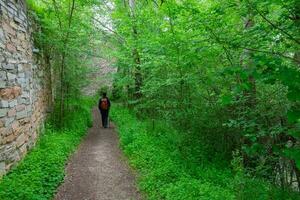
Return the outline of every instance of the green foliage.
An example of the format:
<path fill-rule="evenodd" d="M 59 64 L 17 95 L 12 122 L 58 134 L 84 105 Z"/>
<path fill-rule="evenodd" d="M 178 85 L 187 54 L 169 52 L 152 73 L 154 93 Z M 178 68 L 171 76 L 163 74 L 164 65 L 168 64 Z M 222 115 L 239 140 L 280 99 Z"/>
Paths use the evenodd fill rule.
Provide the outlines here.
<path fill-rule="evenodd" d="M 84 105 L 73 110 L 72 114 L 69 114 L 67 118 L 67 125 L 64 130 L 56 130 L 50 123 L 46 124 L 45 132 L 41 135 L 39 140 L 36 145 L 25 158 L 24 160 L 0 180 L 0 200 L 45 200 L 52 199 L 60 183 L 63 182 L 65 165 L 70 155 L 76 149 L 82 138 L 85 135 L 87 128 L 92 122 L 90 111 L 94 101 L 89 99 L 85 99 L 77 99 L 78 105 Z"/>
<path fill-rule="evenodd" d="M 79 106 L 73 99 L 80 94 L 80 89 L 85 83 L 89 55 L 93 53 L 94 40 L 90 38 L 98 30 L 102 33 L 103 39 L 111 42 L 110 55 L 115 58 L 118 69 L 114 83 L 113 98 L 120 100 L 133 109 L 139 118 L 148 122 L 139 122 L 124 110 L 116 111 L 114 117 L 119 125 L 122 145 L 126 154 L 130 156 L 131 162 L 142 174 L 140 187 L 148 194 L 150 199 L 192 199 L 200 196 L 204 199 L 293 199 L 293 193 L 288 190 L 300 191 L 299 128 L 300 111 L 299 96 L 300 86 L 299 59 L 300 55 L 299 48 L 300 7 L 296 0 L 279 1 L 237 0 L 190 0 L 146 1 L 114 0 L 112 8 L 106 17 L 112 20 L 112 24 L 97 24 L 93 15 L 98 11 L 98 6 L 110 7 L 106 1 L 102 2 L 82 0 L 76 2 L 76 9 L 72 10 L 72 1 L 34 1 L 29 0 L 29 5 L 35 10 L 42 25 L 41 34 L 37 36 L 37 42 L 43 50 L 44 56 L 49 58 L 54 80 L 56 124 L 65 123 L 64 113 Z"/>
<path fill-rule="evenodd" d="M 295 0 L 279 1 L 268 1 L 248 0 L 244 1 L 228 0 L 215 1 L 211 0 L 200 1 L 196 0 L 138 1 L 114 0 L 115 8 L 111 16 L 116 34 L 122 41 L 114 39 L 116 63 L 118 70 L 114 84 L 119 97 L 136 111 L 139 118 L 149 118 L 166 122 L 176 130 L 187 133 L 184 139 L 185 145 L 191 146 L 189 153 L 198 152 L 198 157 L 202 157 L 209 161 L 222 160 L 225 167 L 233 160 L 232 151 L 239 150 L 243 159 L 243 166 L 246 174 L 279 186 L 283 189 L 289 188 L 300 191 L 299 144 L 299 129 L 300 109 L 299 98 L 300 84 L 299 60 L 300 6 Z"/>
<path fill-rule="evenodd" d="M 215 158 L 214 162 L 210 162 L 206 157 L 204 144 L 198 144 L 194 141 L 186 142 L 191 137 L 183 132 L 179 132 L 167 124 L 156 121 L 140 121 L 127 109 L 117 106 L 112 111 L 112 118 L 117 123 L 121 146 L 124 152 L 128 157 L 131 165 L 139 172 L 139 187 L 146 195 L 148 199 L 167 199 L 174 200 L 189 199 L 187 200 L 205 199 L 209 200 L 216 199 L 279 199 L 297 199 L 298 195 L 293 193 L 283 192 L 275 187 L 262 180 L 250 178 L 245 172 L 242 159 L 239 154 L 235 154 L 235 158 L 232 164 L 233 171 L 222 162 L 221 158 Z"/>
<path fill-rule="evenodd" d="M 65 114 L 70 111 L 70 101 L 80 96 L 83 87 L 90 83 L 87 75 L 91 72 L 92 58 L 98 55 L 96 53 L 98 50 L 97 44 L 99 34 L 95 30 L 93 20 L 94 14 L 93 7 L 96 1 L 90 0 L 70 0 L 55 1 L 27 0 L 32 18 L 34 18 L 40 30 L 35 33 L 35 46 L 41 50 L 41 58 L 48 70 L 48 74 L 51 80 L 51 88 L 54 99 L 54 118 L 58 121 L 53 124 L 62 128 L 66 120 L 64 120 Z"/>

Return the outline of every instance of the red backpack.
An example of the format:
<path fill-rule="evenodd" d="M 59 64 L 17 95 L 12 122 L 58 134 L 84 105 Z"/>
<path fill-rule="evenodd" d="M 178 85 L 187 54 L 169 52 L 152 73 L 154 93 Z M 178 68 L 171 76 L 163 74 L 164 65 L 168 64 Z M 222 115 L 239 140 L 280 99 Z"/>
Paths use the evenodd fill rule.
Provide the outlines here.
<path fill-rule="evenodd" d="M 101 100 L 100 107 L 102 110 L 108 110 L 108 99 L 106 98 L 102 98 Z"/>

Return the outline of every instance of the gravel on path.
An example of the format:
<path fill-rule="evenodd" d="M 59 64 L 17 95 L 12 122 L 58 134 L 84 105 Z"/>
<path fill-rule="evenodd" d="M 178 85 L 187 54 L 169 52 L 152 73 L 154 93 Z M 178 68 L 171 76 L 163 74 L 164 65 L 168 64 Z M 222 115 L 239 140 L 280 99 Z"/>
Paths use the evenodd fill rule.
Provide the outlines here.
<path fill-rule="evenodd" d="M 98 110 L 94 107 L 93 112 L 93 126 L 89 131 L 87 136 L 75 154 L 71 158 L 66 170 L 66 175 L 64 183 L 59 187 L 58 192 L 55 197 L 55 200 L 138 200 L 142 198 L 138 191 L 135 184 L 135 177 L 134 175 L 128 166 L 119 148 L 118 141 L 118 137 L 113 127 L 106 129 L 101 128 L 100 123 L 100 115 Z"/>

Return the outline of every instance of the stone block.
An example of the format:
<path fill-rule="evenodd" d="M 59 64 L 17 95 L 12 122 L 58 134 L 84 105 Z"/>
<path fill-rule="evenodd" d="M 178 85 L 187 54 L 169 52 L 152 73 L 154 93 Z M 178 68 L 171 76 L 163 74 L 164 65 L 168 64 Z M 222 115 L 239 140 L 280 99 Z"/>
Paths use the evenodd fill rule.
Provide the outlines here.
<path fill-rule="evenodd" d="M 27 113 L 28 116 L 32 116 L 32 112 L 30 111 L 28 112 Z"/>
<path fill-rule="evenodd" d="M 22 135 L 20 134 L 25 133 L 27 135 L 29 132 L 30 134 L 30 129 L 27 129 L 26 131 L 26 126 L 20 126 L 16 128 L 15 131 L 12 132 L 17 136 Z M 29 125 L 30 127 L 30 124 Z"/>
<path fill-rule="evenodd" d="M 22 21 L 24 22 L 22 23 L 26 23 L 26 16 L 22 13 L 21 13 L 18 18 Z"/>
<path fill-rule="evenodd" d="M 16 136 L 12 133 L 8 135 L 4 138 L 5 143 L 10 143 L 14 141 L 15 141 L 16 137 Z M 10 156 L 9 154 L 8 156 Z"/>
<path fill-rule="evenodd" d="M 7 73 L 7 77 L 9 81 L 14 81 L 15 80 L 17 76 L 16 75 L 11 73 Z"/>
<path fill-rule="evenodd" d="M 6 158 L 5 153 L 6 146 L 0 146 L 0 162 L 3 161 L 5 161 L 5 156 Z"/>
<path fill-rule="evenodd" d="M 23 83 L 16 82 L 23 88 L 27 88 L 29 85 L 29 84 L 25 82 Z"/>
<path fill-rule="evenodd" d="M 4 124 L 3 120 L 0 120 L 0 132 L 2 127 L 3 128 L 5 124 Z M 1 136 L 1 131 L 0 134 Z"/>
<path fill-rule="evenodd" d="M 17 82 L 22 85 L 25 85 L 27 82 L 25 78 L 21 77 L 17 79 Z M 23 72 L 23 74 L 24 74 L 24 73 Z"/>
<path fill-rule="evenodd" d="M 19 28 L 18 24 L 15 23 L 15 21 L 10 21 L 10 25 L 14 30 L 18 30 L 18 26 Z M 16 33 L 17 33 L 17 32 L 16 31 Z"/>
<path fill-rule="evenodd" d="M 7 43 L 9 44 L 6 44 L 6 48 L 9 52 L 14 53 L 18 50 L 17 49 L 15 45 L 11 43 Z"/>
<path fill-rule="evenodd" d="M 9 128 L 8 128 L 2 127 L 4 128 L 0 128 L 0 133 L 2 136 L 6 136 L 10 134 L 11 133 L 11 129 Z M 4 122 L 3 121 L 3 123 L 4 123 Z M 1 147 L 1 146 L 0 145 L 0 147 Z"/>
<path fill-rule="evenodd" d="M 8 63 L 13 64 L 17 64 L 19 62 L 17 60 L 13 59 L 8 59 Z"/>
<path fill-rule="evenodd" d="M 30 79 L 32 76 L 32 72 L 29 70 L 26 71 L 25 73 L 25 77 L 26 79 Z M 29 66 L 30 69 L 30 65 L 29 65 L 24 65 L 26 69 L 28 69 L 28 66 Z"/>
<path fill-rule="evenodd" d="M 0 26 L 0 41 L 4 41 L 3 42 L 5 41 L 5 36 L 3 31 Z"/>
<path fill-rule="evenodd" d="M 9 129 L 11 128 L 11 126 L 15 119 L 14 117 L 8 117 L 10 118 L 6 118 L 5 121 L 5 127 Z"/>
<path fill-rule="evenodd" d="M 14 12 L 16 11 L 11 11 L 11 12 L 7 10 L 8 11 L 7 14 L 9 18 L 10 19 L 14 17 L 16 13 Z"/>
<path fill-rule="evenodd" d="M 10 154 L 7 158 L 8 161 L 16 163 L 16 162 L 20 160 L 20 157 L 16 149 L 14 152 L 15 153 Z"/>
<path fill-rule="evenodd" d="M 20 125 L 24 126 L 25 125 L 29 123 L 30 123 L 30 118 L 29 117 L 19 120 Z"/>
<path fill-rule="evenodd" d="M 16 50 L 23 53 L 24 55 L 26 53 L 26 49 L 21 46 L 17 46 Z"/>
<path fill-rule="evenodd" d="M 19 39 L 16 37 L 14 37 L 10 39 L 10 43 L 16 47 L 20 45 L 21 44 Z"/>
<path fill-rule="evenodd" d="M 0 89 L 0 98 L 5 100 L 9 100 L 14 99 L 20 95 L 21 95 L 21 88 L 19 86 L 15 86 L 11 88 Z"/>
<path fill-rule="evenodd" d="M 19 105 L 18 106 L 17 104 L 16 109 L 18 112 L 25 110 L 26 106 L 23 104 Z"/>
<path fill-rule="evenodd" d="M 2 81 L 0 83 L 0 89 L 6 88 L 6 82 Z"/>
<path fill-rule="evenodd" d="M 21 98 L 19 102 L 19 104 L 23 104 L 27 105 L 31 104 L 31 102 L 30 98 Z"/>
<path fill-rule="evenodd" d="M 4 174 L 5 176 L 6 171 L 6 167 L 5 162 L 0 162 L 0 179 Z"/>
<path fill-rule="evenodd" d="M 19 73 L 22 72 L 23 72 L 23 65 L 22 64 L 18 64 L 17 68 Z"/>
<path fill-rule="evenodd" d="M 15 164 L 15 163 L 8 162 L 7 164 L 6 162 L 6 171 L 10 170 Z"/>
<path fill-rule="evenodd" d="M 4 32 L 9 34 L 13 36 L 17 35 L 16 34 L 16 31 L 8 24 L 7 23 L 3 23 L 2 26 Z"/>
<path fill-rule="evenodd" d="M 15 69 L 15 65 L 13 64 L 3 64 L 2 67 L 3 65 L 3 69 L 10 70 L 11 70 Z"/>
<path fill-rule="evenodd" d="M 32 111 L 32 107 L 33 106 L 30 105 L 26 106 L 26 108 L 27 112 L 31 112 Z"/>
<path fill-rule="evenodd" d="M 9 2 L 7 3 L 7 7 L 8 5 L 7 9 L 10 9 L 14 11 L 15 12 L 19 10 L 17 8 L 13 3 Z M 16 14 L 17 16 L 17 13 Z"/>
<path fill-rule="evenodd" d="M 15 120 L 12 124 L 11 127 L 13 131 L 14 132 L 18 132 L 19 130 L 19 125 L 20 125 L 18 121 Z"/>
<path fill-rule="evenodd" d="M 9 107 L 12 108 L 16 106 L 18 102 L 16 101 L 18 100 L 13 100 L 9 102 Z"/>
<path fill-rule="evenodd" d="M 0 58 L 0 64 L 5 61 L 5 59 L 2 55 Z"/>
<path fill-rule="evenodd" d="M 17 38 L 22 41 L 25 41 L 26 39 L 26 34 L 24 33 L 19 33 L 21 32 L 17 33 Z"/>
<path fill-rule="evenodd" d="M 7 115 L 9 116 L 7 117 L 12 117 L 16 116 L 16 112 L 17 113 L 15 108 L 13 108 L 9 110 Z"/>
<path fill-rule="evenodd" d="M 27 145 L 26 144 L 22 145 L 19 149 L 20 155 L 23 156 L 27 153 Z"/>
<path fill-rule="evenodd" d="M 18 73 L 18 78 L 25 78 L 25 73 Z"/>
<path fill-rule="evenodd" d="M 8 109 L 6 108 L 0 108 L 0 118 L 3 117 L 5 117 L 7 115 Z"/>
<path fill-rule="evenodd" d="M 8 108 L 9 106 L 9 102 L 4 100 L 0 100 L 0 108 Z"/>
<path fill-rule="evenodd" d="M 18 148 L 19 147 L 23 145 L 27 140 L 27 138 L 25 134 L 21 134 L 16 140 L 16 144 Z"/>
<path fill-rule="evenodd" d="M 0 71 L 0 80 L 2 81 L 6 81 L 7 79 L 6 72 L 4 71 Z"/>
<path fill-rule="evenodd" d="M 22 27 L 18 27 L 18 30 L 24 33 L 26 33 L 26 29 Z"/>
<path fill-rule="evenodd" d="M 0 49 L 5 49 L 5 47 L 6 47 L 4 43 L 0 40 Z"/>
<path fill-rule="evenodd" d="M 28 60 L 23 59 L 18 62 L 21 64 L 28 64 L 29 63 Z M 22 67 L 23 67 L 23 66 L 22 65 Z"/>
<path fill-rule="evenodd" d="M 18 17 L 14 17 L 14 21 L 18 24 L 22 24 L 24 22 Z"/>
<path fill-rule="evenodd" d="M 27 117 L 27 111 L 25 110 L 23 111 L 17 112 L 17 117 L 18 121 L 20 119 L 22 119 Z"/>
<path fill-rule="evenodd" d="M 17 149 L 15 144 L 13 143 L 12 143 L 8 145 L 4 145 L 3 147 L 0 147 L 0 162 L 2 161 L 6 161 L 6 162 L 10 161 L 14 161 L 17 160 L 18 156 L 16 153 L 17 153 Z"/>
<path fill-rule="evenodd" d="M 32 49 L 32 52 L 37 54 L 38 52 L 39 54 L 40 50 L 36 48 Z M 37 67 L 37 65 L 34 65 L 35 70 Z"/>

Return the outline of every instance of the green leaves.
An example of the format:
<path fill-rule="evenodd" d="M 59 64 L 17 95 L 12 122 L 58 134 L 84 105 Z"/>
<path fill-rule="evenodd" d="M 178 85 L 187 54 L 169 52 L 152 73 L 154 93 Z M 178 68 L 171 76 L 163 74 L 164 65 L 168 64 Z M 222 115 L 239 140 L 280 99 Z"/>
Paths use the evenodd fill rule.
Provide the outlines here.
<path fill-rule="evenodd" d="M 293 124 L 294 123 L 299 122 L 300 118 L 300 111 L 294 110 L 290 111 L 288 113 L 288 121 Z"/>
<path fill-rule="evenodd" d="M 231 95 L 225 95 L 221 97 L 221 104 L 226 105 L 228 105 L 232 103 L 233 99 Z"/>
<path fill-rule="evenodd" d="M 289 158 L 290 159 L 294 160 L 298 169 L 300 170 L 300 149 L 296 147 L 294 147 L 292 148 L 286 149 L 284 152 L 285 156 Z"/>
<path fill-rule="evenodd" d="M 187 145 L 184 144 L 186 141 L 184 137 L 185 133 L 178 132 L 164 123 L 156 120 L 154 130 L 151 122 L 143 122 L 139 121 L 126 109 L 119 106 L 112 110 L 112 118 L 118 126 L 118 130 L 122 148 L 125 153 L 128 157 L 131 165 L 140 173 L 139 186 L 142 190 L 146 192 L 147 199 L 197 199 L 201 197 L 203 199 L 234 199 L 234 195 L 230 186 L 231 176 L 227 170 L 219 169 L 212 164 L 203 168 L 194 162 L 198 162 L 199 152 L 203 151 L 201 146 Z M 198 151 L 194 150 L 198 147 Z M 192 143 L 197 141 L 193 140 Z"/>
<path fill-rule="evenodd" d="M 190 132 L 191 136 L 186 138 L 205 142 L 208 150 L 206 156 L 212 159 L 223 156 L 228 163 L 233 149 L 244 149 L 243 154 L 245 160 L 246 168 L 251 175 L 261 177 L 275 184 L 274 180 L 280 179 L 278 174 L 274 174 L 283 152 L 286 148 L 285 143 L 291 138 L 299 144 L 298 133 L 295 129 L 299 119 L 300 76 L 299 67 L 295 60 L 299 47 L 297 42 L 292 38 L 298 35 L 299 25 L 294 18 L 299 12 L 294 0 L 282 1 L 260 1 L 256 0 L 246 1 L 223 0 L 219 1 L 199 1 L 195 0 L 175 1 L 166 1 L 161 5 L 146 1 L 136 1 L 135 14 L 134 18 L 128 14 L 128 6 L 124 6 L 124 1 L 116 0 L 116 7 L 113 20 L 117 31 L 129 42 L 127 47 L 117 44 L 118 48 L 115 53 L 117 58 L 119 71 L 114 83 L 122 90 L 123 101 L 130 102 L 134 88 L 135 68 L 132 52 L 136 48 L 140 54 L 140 69 L 143 80 L 141 90 L 142 96 L 138 101 L 134 101 L 136 110 L 140 116 L 155 118 L 169 122 L 178 130 Z M 259 198 L 261 191 L 256 188 L 257 193 L 255 197 Z M 178 183 L 177 190 L 186 185 Z M 268 194 L 264 193 L 262 199 L 268 199 Z M 137 34 L 132 34 L 133 27 L 137 30 Z M 292 183 L 284 183 L 285 188 Z M 199 136 L 194 138 L 193 134 Z"/>

